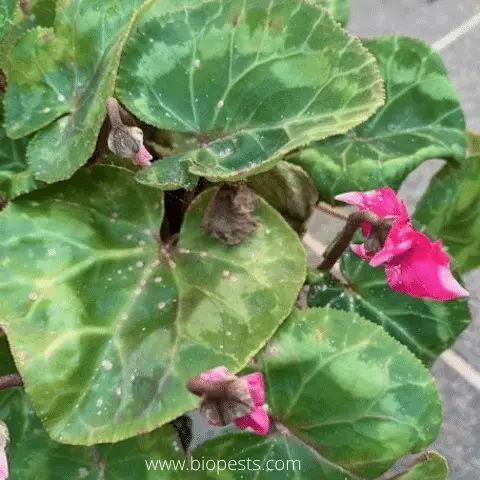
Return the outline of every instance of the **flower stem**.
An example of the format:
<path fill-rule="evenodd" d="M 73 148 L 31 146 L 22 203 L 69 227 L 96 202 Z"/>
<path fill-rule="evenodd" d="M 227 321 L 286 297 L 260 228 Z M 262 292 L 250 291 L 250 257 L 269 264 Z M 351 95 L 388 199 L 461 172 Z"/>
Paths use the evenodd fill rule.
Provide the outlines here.
<path fill-rule="evenodd" d="M 124 125 L 120 115 L 120 108 L 117 100 L 113 97 L 109 97 L 107 101 L 107 109 L 109 118 L 113 128 L 117 128 Z"/>
<path fill-rule="evenodd" d="M 8 374 L 6 375 L 0 376 L 0 390 L 7 388 L 15 387 L 19 386 L 23 386 L 23 382 L 19 374 Z"/>
<path fill-rule="evenodd" d="M 349 217 L 349 214 L 345 212 L 341 209 L 333 207 L 323 202 L 320 202 L 316 207 L 316 209 L 341 220 L 347 221 Z"/>
<path fill-rule="evenodd" d="M 346 223 L 343 229 L 337 237 L 327 249 L 324 254 L 324 260 L 318 265 L 317 269 L 328 271 L 333 267 L 342 254 L 349 246 L 356 231 L 363 222 L 368 222 L 373 226 L 377 226 L 379 222 L 379 218 L 373 213 L 369 211 L 363 211 L 350 214 L 346 220 Z"/>

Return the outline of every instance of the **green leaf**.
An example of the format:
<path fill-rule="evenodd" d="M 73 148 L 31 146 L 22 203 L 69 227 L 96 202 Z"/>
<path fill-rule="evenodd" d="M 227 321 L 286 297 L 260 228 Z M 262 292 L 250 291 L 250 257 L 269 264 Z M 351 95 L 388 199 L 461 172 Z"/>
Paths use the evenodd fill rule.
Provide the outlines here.
<path fill-rule="evenodd" d="M 349 286 L 345 286 L 328 273 L 308 276 L 312 286 L 308 300 L 309 306 L 326 306 L 357 313 L 381 326 L 396 339 L 405 345 L 427 365 L 431 365 L 442 352 L 450 347 L 458 336 L 471 323 L 467 297 L 444 302 L 415 298 L 393 290 L 387 285 L 384 268 L 373 268 L 348 249 L 341 258 L 341 272 Z"/>
<path fill-rule="evenodd" d="M 350 15 L 350 9 L 349 0 L 313 0 L 318 4 L 323 7 L 328 9 L 332 16 L 343 25 L 347 25 Z"/>
<path fill-rule="evenodd" d="M 152 168 L 142 168 L 136 175 L 137 182 L 159 189 L 168 191 L 183 188 L 191 191 L 198 184 L 198 177 L 192 174 L 188 171 L 189 166 L 188 162 L 183 155 L 180 155 L 158 160 Z"/>
<path fill-rule="evenodd" d="M 0 6 L 0 41 L 7 34 L 11 27 L 14 22 L 14 16 L 17 11 L 18 5 L 18 0 L 3 0 Z"/>
<path fill-rule="evenodd" d="M 306 225 L 315 208 L 318 198 L 318 193 L 309 175 L 301 168 L 286 162 L 279 162 L 275 167 L 267 172 L 249 177 L 248 181 L 248 185 L 272 205 L 276 210 L 280 212 L 294 230 L 303 236 L 306 230 Z"/>
<path fill-rule="evenodd" d="M 480 154 L 480 135 L 475 133 L 471 131 L 467 131 L 466 133 L 467 139 L 467 144 L 469 152 L 471 156 L 479 156 Z"/>
<path fill-rule="evenodd" d="M 447 480 L 448 472 L 448 466 L 446 460 L 436 452 L 427 452 L 418 459 L 408 472 L 395 478 L 395 480 Z"/>
<path fill-rule="evenodd" d="M 385 82 L 387 100 L 385 105 L 368 121 L 345 135 L 318 142 L 291 156 L 289 160 L 302 166 L 312 177 L 323 200 L 333 204 L 335 195 L 346 192 L 371 190 L 387 184 L 397 190 L 407 175 L 427 159 L 438 158 L 452 159 L 461 162 L 465 158 L 464 117 L 455 88 L 448 78 L 440 55 L 429 46 L 419 41 L 404 37 L 391 36 L 364 41 L 364 45 L 377 57 Z"/>
<path fill-rule="evenodd" d="M 32 1 L 30 0 L 31 6 L 31 12 L 35 18 L 36 23 L 41 26 L 50 27 L 54 24 L 56 8 L 57 0 L 36 0 Z"/>
<path fill-rule="evenodd" d="M 358 315 L 325 308 L 303 311 L 294 311 L 257 358 L 266 380 L 266 398 L 271 416 L 307 447 L 315 449 L 322 455 L 354 474 L 369 478 L 377 477 L 403 455 L 420 451 L 432 442 L 438 434 L 441 422 L 441 404 L 434 380 L 426 368 L 407 349 L 392 338 L 381 328 Z"/>
<path fill-rule="evenodd" d="M 324 10 L 304 0 L 212 0 L 166 14 L 154 5 L 143 16 L 127 41 L 120 65 L 116 92 L 126 107 L 145 122 L 160 128 L 195 134 L 204 146 L 186 153 L 184 157 L 191 173 L 215 181 L 240 178 L 269 169 L 291 150 L 314 140 L 345 132 L 368 118 L 383 103 L 383 89 L 374 58 L 364 50 L 359 41 L 347 35 Z M 154 185 L 161 184 L 161 172 L 141 174 L 144 181 L 152 176 Z M 162 169 L 163 165 L 157 161 L 150 169 Z"/>
<path fill-rule="evenodd" d="M 7 137 L 3 124 L 3 110 L 0 105 L 0 197 L 7 200 L 11 199 L 40 187 L 43 183 L 36 180 L 27 163 L 26 156 L 26 151 L 29 140 L 25 139 L 13 140 Z"/>
<path fill-rule="evenodd" d="M 52 26 L 55 15 L 55 8 L 56 0 L 28 0 L 30 8 L 30 13 L 25 16 L 20 7 L 20 0 L 3 0 L 0 10 L 0 69 L 8 76 L 10 69 L 10 54 L 17 40 L 27 31 L 37 26 L 44 26 L 48 27 Z"/>
<path fill-rule="evenodd" d="M 39 28 L 29 31 L 19 40 L 12 53 L 11 63 L 16 66 L 9 74 L 9 85 L 5 100 L 7 134 L 13 138 L 23 137 L 41 129 L 30 142 L 27 153 L 29 163 L 38 179 L 50 183 L 68 178 L 89 159 L 94 150 L 99 132 L 106 113 L 106 100 L 113 91 L 119 56 L 126 36 L 137 12 L 136 8 L 149 0 L 105 0 L 100 3 L 96 0 L 74 0 L 62 2 L 56 17 L 54 30 Z"/>
<path fill-rule="evenodd" d="M 234 247 L 226 245 L 209 236 L 202 227 L 203 215 L 214 191 L 205 192 L 191 204 L 182 226 L 178 248 L 174 251 L 159 246 L 156 238 L 162 219 L 163 207 L 162 192 L 137 184 L 130 170 L 112 166 L 96 166 L 77 173 L 71 181 L 53 185 L 10 203 L 0 216 L 0 255 L 4 260 L 0 268 L 0 322 L 7 334 L 27 391 L 52 438 L 66 443 L 89 444 L 118 441 L 158 427 L 195 407 L 199 400 L 184 388 L 188 378 L 212 367 L 223 364 L 233 371 L 241 369 L 264 344 L 290 312 L 305 278 L 305 252 L 297 236 L 274 209 L 261 199 L 257 200 L 255 214 L 262 224 L 244 243 Z"/>
<path fill-rule="evenodd" d="M 206 465 L 212 465 L 211 459 L 215 461 L 219 469 L 210 471 L 206 468 L 199 468 L 196 474 L 199 478 L 232 479 L 241 478 L 245 480 L 269 480 L 273 478 L 294 478 L 298 480 L 352 480 L 359 477 L 352 477 L 342 469 L 333 465 L 289 432 L 284 430 L 265 437 L 248 433 L 235 433 L 218 437 L 201 445 L 193 454 L 192 469 Z M 227 468 L 223 468 L 225 461 Z"/>
<path fill-rule="evenodd" d="M 462 167 L 446 165 L 433 177 L 427 190 L 417 206 L 414 217 L 418 221 L 424 225 L 435 235 L 442 238 L 449 252 L 455 259 L 460 271 L 467 272 L 480 266 L 480 156 L 469 157 Z"/>
<path fill-rule="evenodd" d="M 148 470 L 146 464 L 154 458 L 160 458 L 175 462 L 185 461 L 177 435 L 172 426 L 164 427 L 146 435 L 115 444 L 106 444 L 95 447 L 78 447 L 60 444 L 51 440 L 36 415 L 30 401 L 20 387 L 0 392 L 0 417 L 9 426 L 11 442 L 7 450 L 11 478 L 16 480 L 79 479 L 93 480 L 97 479 L 110 480 L 152 480 L 158 478 L 158 473 L 152 469 Z M 169 479 L 178 478 L 178 474 L 174 471 L 165 470 L 162 474 L 162 478 Z"/>

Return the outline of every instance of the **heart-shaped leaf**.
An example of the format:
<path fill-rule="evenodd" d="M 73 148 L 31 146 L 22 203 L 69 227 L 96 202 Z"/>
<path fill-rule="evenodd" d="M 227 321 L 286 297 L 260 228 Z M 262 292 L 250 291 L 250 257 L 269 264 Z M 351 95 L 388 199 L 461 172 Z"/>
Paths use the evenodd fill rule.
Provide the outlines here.
<path fill-rule="evenodd" d="M 306 256 L 299 239 L 276 211 L 261 199 L 257 199 L 255 214 L 260 222 L 259 228 L 241 245 L 228 246 L 211 237 L 202 227 L 204 212 L 213 194 L 212 190 L 204 193 L 191 204 L 182 227 L 178 248 L 174 251 L 158 244 L 156 237 L 162 220 L 162 192 L 137 184 L 130 169 L 101 165 L 80 172 L 70 181 L 50 186 L 11 202 L 0 216 L 0 255 L 4 260 L 0 268 L 0 323 L 7 333 L 28 393 L 52 438 L 68 443 L 92 444 L 100 442 L 115 442 L 162 425 L 195 406 L 198 400 L 185 389 L 187 378 L 223 363 L 234 372 L 243 367 L 274 332 L 290 311 L 305 278 Z"/>
<path fill-rule="evenodd" d="M 350 9 L 349 0 L 313 0 L 321 6 L 328 9 L 332 16 L 343 25 L 347 24 L 350 16 Z"/>
<path fill-rule="evenodd" d="M 0 417 L 9 427 L 11 441 L 7 449 L 10 478 L 17 480 L 78 479 L 93 480 L 97 479 L 108 480 L 151 480 L 159 478 L 157 459 L 166 459 L 176 465 L 186 464 L 176 432 L 171 426 L 164 427 L 149 434 L 143 435 L 115 444 L 104 444 L 92 448 L 64 445 L 51 440 L 37 417 L 29 399 L 19 387 L 0 392 Z M 174 468 L 164 468 L 161 475 L 166 479 L 180 478 Z M 187 473 L 181 478 L 189 478 Z M 156 472 L 152 465 L 157 465 Z M 151 465 L 150 470 L 146 465 Z"/>
<path fill-rule="evenodd" d="M 467 272 L 480 266 L 480 156 L 469 157 L 462 167 L 446 165 L 433 177 L 427 190 L 417 206 L 414 216 L 416 220 L 425 225 L 434 234 L 442 238 L 450 254 L 454 257 L 459 268 L 463 272 Z"/>
<path fill-rule="evenodd" d="M 388 185 L 397 190 L 407 175 L 427 159 L 438 158 L 454 159 L 461 162 L 465 157 L 464 117 L 455 88 L 449 80 L 440 56 L 429 46 L 417 40 L 396 36 L 365 40 L 364 45 L 377 57 L 385 82 L 387 100 L 385 105 L 368 121 L 347 134 L 318 142 L 291 156 L 289 160 L 302 166 L 312 177 L 323 200 L 333 204 L 335 195 L 350 191 L 365 191 Z"/>
<path fill-rule="evenodd" d="M 26 151 L 28 143 L 28 139 L 13 140 L 7 137 L 3 124 L 3 112 L 0 105 L 0 198 L 8 200 L 33 190 L 41 186 L 42 182 L 37 181 L 27 163 L 26 156 Z"/>
<path fill-rule="evenodd" d="M 286 162 L 279 162 L 275 167 L 267 172 L 249 177 L 248 181 L 248 185 L 272 205 L 276 210 L 280 212 L 294 230 L 303 236 L 306 230 L 306 224 L 313 212 L 318 201 L 318 193 L 309 175 L 301 168 Z"/>
<path fill-rule="evenodd" d="M 160 128 L 195 134 L 204 147 L 183 154 L 191 173 L 216 181 L 243 177 L 269 169 L 289 151 L 312 141 L 347 131 L 368 118 L 383 103 L 383 88 L 374 57 L 366 52 L 359 41 L 347 35 L 324 9 L 303 0 L 212 0 L 167 14 L 154 5 L 143 15 L 127 41 L 120 65 L 116 92 L 127 108 L 144 121 Z M 158 186 L 160 173 L 149 174 L 141 172 L 143 182 L 152 176 Z M 157 161 L 150 169 L 162 169 L 163 165 Z"/>
<path fill-rule="evenodd" d="M 420 451 L 432 442 L 438 434 L 441 422 L 441 405 L 434 379 L 418 359 L 405 347 L 393 339 L 380 327 L 352 312 L 348 313 L 326 308 L 294 311 L 257 358 L 266 380 L 266 398 L 271 416 L 281 432 L 283 428 L 307 449 L 313 449 L 353 474 L 369 478 L 377 477 L 403 455 Z"/>
<path fill-rule="evenodd" d="M 225 478 L 241 478 L 245 480 L 269 480 L 273 478 L 294 478 L 298 480 L 355 480 L 359 477 L 353 477 L 341 468 L 333 465 L 285 429 L 265 437 L 248 433 L 234 433 L 222 436 L 204 443 L 193 453 L 192 468 L 199 468 L 196 473 L 200 479 L 214 478 L 218 480 L 220 472 L 232 472 L 232 477 Z M 212 464 L 213 459 L 218 469 L 210 470 L 200 467 Z M 238 471 L 238 477 L 233 473 Z"/>
<path fill-rule="evenodd" d="M 349 285 L 344 285 L 328 273 L 313 273 L 309 275 L 309 281 L 312 285 L 308 299 L 309 306 L 326 306 L 357 313 L 381 326 L 400 342 L 404 344 L 427 365 L 431 365 L 442 352 L 450 347 L 457 337 L 471 323 L 467 297 L 444 302 L 415 298 L 393 290 L 387 284 L 383 268 L 373 268 L 348 249 L 341 258 L 341 273 Z"/>
<path fill-rule="evenodd" d="M 37 178 L 49 183 L 68 178 L 87 161 L 94 150 L 106 110 L 105 105 L 107 98 L 113 91 L 119 55 L 126 36 L 140 6 L 150 0 L 83 0 L 74 0 L 62 3 L 57 12 L 54 29 L 39 28 L 29 31 L 19 40 L 11 55 L 11 64 L 16 66 L 10 71 L 8 91 L 5 100 L 7 134 L 13 138 L 22 137 L 41 129 L 30 142 L 27 153 L 29 163 Z"/>
<path fill-rule="evenodd" d="M 427 452 L 418 459 L 409 471 L 399 476 L 394 477 L 395 480 L 447 480 L 448 472 L 448 466 L 445 458 L 440 455 L 436 452 Z"/>

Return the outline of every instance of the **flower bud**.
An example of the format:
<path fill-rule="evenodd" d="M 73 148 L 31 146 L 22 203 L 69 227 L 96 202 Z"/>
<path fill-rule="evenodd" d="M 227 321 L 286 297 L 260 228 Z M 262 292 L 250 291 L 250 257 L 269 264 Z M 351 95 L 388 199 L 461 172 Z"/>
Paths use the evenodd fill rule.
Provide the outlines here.
<path fill-rule="evenodd" d="M 224 426 L 234 422 L 238 428 L 244 429 L 250 427 L 259 434 L 267 435 L 269 427 L 269 418 L 264 407 L 264 390 L 263 375 L 258 372 L 239 378 L 222 366 L 204 372 L 198 377 L 191 378 L 187 383 L 187 389 L 194 394 L 201 397 L 199 408 L 200 412 L 211 425 Z"/>
<path fill-rule="evenodd" d="M 122 158 L 128 158 L 132 160 L 134 164 L 141 166 L 147 166 L 151 165 L 152 156 L 147 150 L 143 144 L 143 132 L 140 128 L 133 126 L 128 126 L 123 123 L 120 114 L 120 107 L 116 99 L 110 97 L 107 102 L 107 108 L 112 128 L 108 137 L 108 146 L 111 151 Z"/>
<path fill-rule="evenodd" d="M 9 441 L 9 432 L 7 427 L 5 423 L 0 422 L 0 480 L 4 480 L 8 478 L 8 463 L 5 449 Z"/>

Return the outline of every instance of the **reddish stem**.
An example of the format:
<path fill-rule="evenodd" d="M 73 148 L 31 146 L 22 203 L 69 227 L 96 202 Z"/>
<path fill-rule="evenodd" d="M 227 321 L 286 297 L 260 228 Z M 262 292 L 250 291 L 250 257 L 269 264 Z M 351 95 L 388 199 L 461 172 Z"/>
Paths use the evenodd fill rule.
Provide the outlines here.
<path fill-rule="evenodd" d="M 19 386 L 23 386 L 23 382 L 19 374 L 8 374 L 6 375 L 0 376 L 0 390 L 7 388 L 15 387 Z"/>

